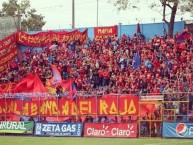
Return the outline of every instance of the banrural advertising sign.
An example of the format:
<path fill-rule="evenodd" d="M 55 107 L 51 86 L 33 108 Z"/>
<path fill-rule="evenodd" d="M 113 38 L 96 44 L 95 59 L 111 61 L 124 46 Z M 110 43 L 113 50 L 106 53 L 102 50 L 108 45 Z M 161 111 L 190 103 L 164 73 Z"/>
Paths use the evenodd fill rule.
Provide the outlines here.
<path fill-rule="evenodd" d="M 11 121 L 0 121 L 0 133 L 12 133 L 27 134 L 32 134 L 33 132 L 33 128 L 34 122 L 27 122 L 19 121 L 21 122 Z"/>

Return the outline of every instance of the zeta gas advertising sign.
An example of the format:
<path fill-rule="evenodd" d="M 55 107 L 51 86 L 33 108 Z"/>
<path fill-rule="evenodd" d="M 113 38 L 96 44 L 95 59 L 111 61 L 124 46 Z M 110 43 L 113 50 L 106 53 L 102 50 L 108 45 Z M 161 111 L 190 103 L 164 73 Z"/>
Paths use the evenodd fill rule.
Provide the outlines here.
<path fill-rule="evenodd" d="M 22 122 L 7 121 L 0 121 L 0 133 L 13 133 L 28 134 L 32 134 L 33 132 L 33 128 L 34 122 L 24 122 L 20 121 Z"/>
<path fill-rule="evenodd" d="M 47 136 L 81 136 L 82 131 L 83 127 L 84 126 L 80 123 L 37 123 L 36 122 L 35 127 L 34 135 Z"/>
<path fill-rule="evenodd" d="M 137 123 L 121 124 L 108 124 L 92 123 L 86 123 L 84 126 L 84 136 L 89 137 L 118 137 L 133 138 L 137 136 Z"/>
<path fill-rule="evenodd" d="M 163 125 L 163 137 L 169 137 L 184 138 L 193 138 L 193 123 L 185 123 L 175 122 L 177 123 L 164 122 Z"/>

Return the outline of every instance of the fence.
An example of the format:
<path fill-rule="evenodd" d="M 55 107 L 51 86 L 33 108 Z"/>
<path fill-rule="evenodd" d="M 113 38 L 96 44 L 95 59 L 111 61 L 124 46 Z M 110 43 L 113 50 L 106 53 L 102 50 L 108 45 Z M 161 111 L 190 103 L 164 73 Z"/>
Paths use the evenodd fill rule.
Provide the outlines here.
<path fill-rule="evenodd" d="M 34 126 L 26 121 L 29 121 L 35 122 L 35 130 L 33 134 L 35 135 L 74 136 L 80 136 L 83 129 L 84 136 L 107 137 L 161 137 L 159 136 L 168 137 L 168 126 L 174 128 L 174 131 L 179 126 L 180 130 L 183 125 L 187 128 L 193 127 L 193 124 L 183 123 L 193 121 L 193 92 L 188 92 L 186 93 L 174 93 L 159 95 L 136 96 L 131 94 L 119 94 L 97 95 L 78 95 L 73 99 L 66 97 L 59 98 L 54 95 L 38 93 L 2 94 L 0 96 L 0 116 L 1 120 L 0 127 L 0 132 L 9 133 L 3 127 L 5 128 L 7 122 L 22 122 L 23 128 L 28 128 L 24 132 L 32 133 L 31 126 Z M 179 137 L 180 131 L 178 134 L 174 132 L 174 137 Z M 45 126 L 51 126 L 53 127 L 50 131 L 48 127 L 46 130 Z M 55 130 L 57 126 L 59 130 Z M 188 137 L 193 137 L 190 134 Z M 29 125 L 30 127 L 23 127 Z M 11 123 L 12 125 L 17 123 Z M 69 131 L 67 128 L 69 125 Z M 169 132 L 169 138 L 171 135 Z"/>
<path fill-rule="evenodd" d="M 62 97 L 62 98 L 51 95 L 39 93 L 34 94 L 20 93 L 15 94 L 5 94 L 1 96 L 0 103 L 1 104 L 0 109 L 0 115 L 6 120 L 16 117 L 27 117 L 31 116 L 34 118 L 38 118 L 40 121 L 42 117 L 46 117 L 60 123 L 61 119 L 59 118 L 74 117 L 77 119 L 81 116 L 83 118 L 89 114 L 90 115 L 95 118 L 99 118 L 101 116 L 123 116 L 127 115 L 136 116 L 138 115 L 138 105 L 139 97 L 131 95 L 102 95 L 104 96 L 98 95 L 87 95 L 81 96 L 77 95 L 77 97 L 73 100 L 67 97 Z M 133 109 L 135 110 L 130 110 Z"/>

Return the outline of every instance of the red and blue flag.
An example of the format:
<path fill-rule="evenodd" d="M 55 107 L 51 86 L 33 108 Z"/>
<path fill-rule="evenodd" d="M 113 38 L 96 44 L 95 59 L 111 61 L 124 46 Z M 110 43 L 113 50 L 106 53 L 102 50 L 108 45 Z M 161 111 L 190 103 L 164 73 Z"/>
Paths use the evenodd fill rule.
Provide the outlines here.
<path fill-rule="evenodd" d="M 58 83 L 61 83 L 62 79 L 61 75 L 59 71 L 55 65 L 51 65 L 51 69 L 52 69 L 53 76 L 50 80 L 51 85 L 54 85 Z"/>
<path fill-rule="evenodd" d="M 179 35 L 177 37 L 177 41 L 183 41 L 189 38 L 190 38 L 190 33 L 189 33 L 186 31 L 183 32 Z"/>

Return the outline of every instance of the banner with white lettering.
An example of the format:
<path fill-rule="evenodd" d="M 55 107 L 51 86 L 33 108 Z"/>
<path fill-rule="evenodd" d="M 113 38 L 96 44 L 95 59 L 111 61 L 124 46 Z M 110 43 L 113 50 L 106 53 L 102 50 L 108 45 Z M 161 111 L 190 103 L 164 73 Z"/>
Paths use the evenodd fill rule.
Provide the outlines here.
<path fill-rule="evenodd" d="M 87 137 L 110 137 L 127 138 L 133 138 L 137 137 L 137 123 L 125 123 L 121 124 L 115 123 L 110 124 L 106 123 L 105 124 L 97 123 L 86 123 L 84 126 L 84 136 Z"/>
<path fill-rule="evenodd" d="M 148 96 L 149 95 L 145 96 L 142 96 L 140 97 L 141 101 L 149 101 L 156 100 L 154 101 L 164 100 L 164 96 L 162 95 L 152 95 Z"/>
<path fill-rule="evenodd" d="M 95 40 L 98 40 L 102 38 L 107 37 L 115 38 L 116 37 L 118 33 L 118 28 L 116 24 L 115 26 L 101 27 L 95 27 L 94 30 L 94 34 Z"/>
<path fill-rule="evenodd" d="M 82 123 L 35 123 L 35 128 L 34 135 L 43 136 L 81 136 L 83 127 Z"/>
<path fill-rule="evenodd" d="M 10 133 L 25 134 L 32 134 L 33 132 L 33 128 L 34 122 L 27 122 L 19 121 L 21 122 L 7 121 L 0 121 L 0 133 Z"/>

